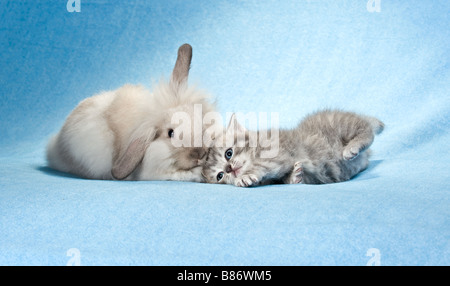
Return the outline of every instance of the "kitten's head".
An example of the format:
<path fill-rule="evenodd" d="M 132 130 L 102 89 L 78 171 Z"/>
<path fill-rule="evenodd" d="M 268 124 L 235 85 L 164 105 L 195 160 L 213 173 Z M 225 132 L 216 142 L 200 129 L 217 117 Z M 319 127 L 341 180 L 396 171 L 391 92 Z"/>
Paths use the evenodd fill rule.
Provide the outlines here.
<path fill-rule="evenodd" d="M 215 138 L 208 150 L 206 160 L 203 166 L 202 174 L 206 182 L 209 183 L 234 184 L 235 180 L 244 174 L 252 165 L 253 158 L 255 157 L 255 148 L 249 147 L 249 132 L 237 122 L 235 114 L 233 114 L 226 131 Z"/>

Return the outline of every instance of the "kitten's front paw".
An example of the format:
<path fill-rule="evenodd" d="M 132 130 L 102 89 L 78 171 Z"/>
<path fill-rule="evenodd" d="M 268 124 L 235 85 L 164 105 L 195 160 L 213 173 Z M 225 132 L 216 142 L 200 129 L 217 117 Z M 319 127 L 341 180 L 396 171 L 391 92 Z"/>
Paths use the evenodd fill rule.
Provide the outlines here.
<path fill-rule="evenodd" d="M 303 166 L 300 162 L 296 162 L 294 165 L 294 168 L 292 173 L 289 179 L 289 184 L 297 184 L 302 182 L 303 180 Z"/>
<path fill-rule="evenodd" d="M 343 154 L 343 159 L 347 161 L 349 161 L 355 159 L 359 154 L 359 149 L 355 147 L 352 147 L 348 146 L 344 149 Z"/>
<path fill-rule="evenodd" d="M 248 187 L 253 186 L 258 184 L 259 180 L 257 176 L 255 175 L 249 174 L 251 175 L 244 175 L 239 178 L 238 177 L 235 181 L 235 186 L 240 187 Z"/>

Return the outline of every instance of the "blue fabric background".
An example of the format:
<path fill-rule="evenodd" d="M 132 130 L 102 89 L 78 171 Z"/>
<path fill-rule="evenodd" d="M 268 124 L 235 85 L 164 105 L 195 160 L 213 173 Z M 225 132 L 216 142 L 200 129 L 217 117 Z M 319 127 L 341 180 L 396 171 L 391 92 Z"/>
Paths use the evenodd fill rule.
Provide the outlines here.
<path fill-rule="evenodd" d="M 450 1 L 380 1 L 381 12 L 367 11 L 367 1 L 138 1 L 81 0 L 81 13 L 68 13 L 65 1 L 2 1 L 0 6 L 0 265 L 65 265 L 72 259 L 69 249 L 78 248 L 82 265 L 365 265 L 373 258 L 369 248 L 378 249 L 380 265 L 450 265 L 449 131 L 450 105 L 449 93 Z M 240 189 L 234 187 L 180 182 L 121 182 L 85 180 L 52 171 L 45 166 L 45 145 L 49 136 L 58 131 L 66 117 L 79 101 L 100 91 L 114 89 L 126 83 L 141 83 L 150 88 L 162 77 L 168 77 L 175 61 L 177 48 L 187 41 L 194 49 L 190 81 L 210 91 L 217 99 L 220 112 L 247 111 L 279 112 L 282 127 L 292 127 L 306 114 L 325 107 L 349 110 L 376 116 L 385 122 L 386 128 L 373 145 L 374 155 L 370 168 L 349 182 L 322 186 L 290 185 Z"/>

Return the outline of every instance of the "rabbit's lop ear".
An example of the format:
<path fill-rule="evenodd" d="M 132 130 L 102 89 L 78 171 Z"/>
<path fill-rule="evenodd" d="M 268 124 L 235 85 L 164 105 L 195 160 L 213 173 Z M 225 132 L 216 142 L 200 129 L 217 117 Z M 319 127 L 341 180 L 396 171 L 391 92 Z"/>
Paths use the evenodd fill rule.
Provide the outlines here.
<path fill-rule="evenodd" d="M 126 150 L 113 164 L 112 168 L 111 173 L 114 178 L 118 180 L 122 180 L 129 176 L 136 168 L 141 162 L 144 156 L 147 145 L 143 138 L 139 138 L 132 141 L 128 146 Z"/>
<path fill-rule="evenodd" d="M 188 44 L 184 44 L 178 48 L 178 54 L 174 69 L 172 74 L 171 81 L 174 84 L 178 86 L 182 84 L 187 81 L 188 76 L 192 57 L 192 47 Z"/>
<path fill-rule="evenodd" d="M 129 176 L 137 167 L 142 161 L 149 144 L 153 140 L 156 135 L 156 130 L 152 130 L 151 135 L 149 136 L 144 136 L 131 140 L 131 141 L 126 148 L 126 150 L 120 153 L 119 157 L 113 162 L 111 173 L 114 178 L 118 180 L 122 180 Z"/>

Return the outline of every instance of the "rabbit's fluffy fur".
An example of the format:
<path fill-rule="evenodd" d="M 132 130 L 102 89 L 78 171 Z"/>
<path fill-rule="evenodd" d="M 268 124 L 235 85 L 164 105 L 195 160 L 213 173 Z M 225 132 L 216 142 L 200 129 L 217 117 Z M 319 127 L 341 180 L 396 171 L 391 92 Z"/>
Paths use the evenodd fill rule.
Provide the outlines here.
<path fill-rule="evenodd" d="M 194 118 L 194 105 L 201 104 L 202 115 L 215 110 L 214 104 L 210 102 L 208 94 L 187 84 L 187 80 L 192 52 L 191 47 L 186 44 L 180 47 L 176 64 L 169 82 L 160 82 L 151 93 L 141 86 L 126 85 L 116 90 L 102 93 L 83 100 L 70 114 L 59 133 L 50 138 L 47 148 L 47 157 L 49 166 L 57 170 L 77 175 L 84 178 L 97 179 L 158 180 L 202 181 L 201 161 L 206 153 L 204 147 L 173 147 L 171 134 L 180 125 L 171 123 L 172 115 L 181 111 Z M 211 127 L 202 125 L 203 130 Z"/>

